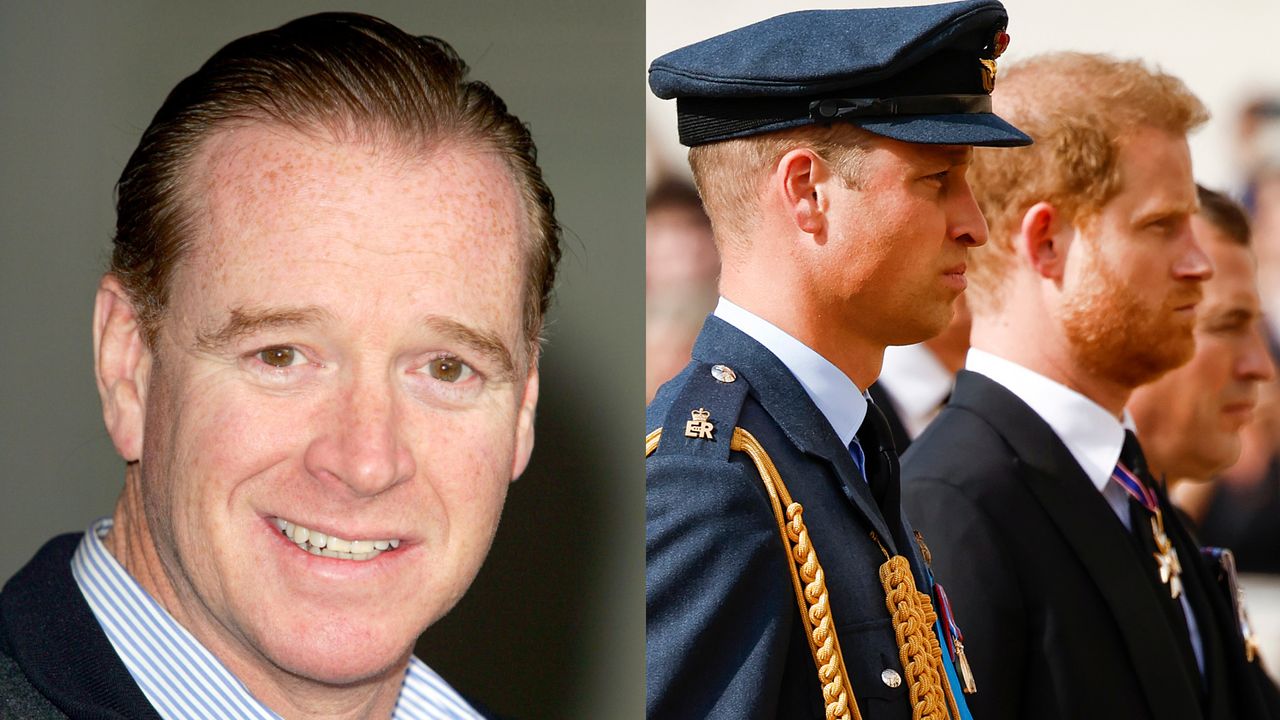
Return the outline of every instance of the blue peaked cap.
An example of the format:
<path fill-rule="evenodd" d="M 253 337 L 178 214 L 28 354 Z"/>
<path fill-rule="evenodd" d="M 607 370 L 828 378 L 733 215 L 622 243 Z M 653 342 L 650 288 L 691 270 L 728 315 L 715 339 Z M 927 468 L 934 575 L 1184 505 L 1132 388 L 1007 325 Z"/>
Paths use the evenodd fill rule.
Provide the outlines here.
<path fill-rule="evenodd" d="M 840 10 L 808 10 L 781 15 L 695 43 L 655 59 L 649 69 L 649 88 L 661 99 L 676 99 L 680 141 L 689 146 L 814 124 L 847 121 L 875 134 L 911 143 L 995 146 L 1030 145 L 1032 138 L 991 112 L 990 94 L 996 75 L 995 62 L 1007 42 L 1007 13 L 999 0 L 964 0 L 930 6 Z"/>

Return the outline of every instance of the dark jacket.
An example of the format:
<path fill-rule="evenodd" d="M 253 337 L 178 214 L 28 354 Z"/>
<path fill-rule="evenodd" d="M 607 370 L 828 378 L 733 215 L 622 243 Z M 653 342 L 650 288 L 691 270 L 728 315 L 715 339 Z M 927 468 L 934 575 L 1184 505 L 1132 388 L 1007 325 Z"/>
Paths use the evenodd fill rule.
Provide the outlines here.
<path fill-rule="evenodd" d="M 1164 587 L 1149 578 L 1139 547 L 1056 434 L 1031 408 L 999 384 L 977 373 L 961 372 L 949 404 L 903 458 L 904 503 L 913 520 L 932 540 L 933 568 L 960 618 L 979 689 L 970 706 L 982 720 L 1062 719 L 1189 720 L 1275 717 L 1275 690 L 1258 663 L 1247 663 L 1237 625 L 1194 541 L 1163 496 L 1165 525 L 1182 561 L 1184 586 L 1200 629 L 1206 666 L 1204 683 L 1184 650 L 1163 604 Z"/>
<path fill-rule="evenodd" d="M 23 569 L 7 582 L 0 594 L 0 697 L 8 717 L 31 719 L 70 717 L 76 720 L 146 720 L 159 718 L 120 660 L 83 597 L 71 573 L 71 559 L 82 535 L 69 533 L 50 540 Z"/>
<path fill-rule="evenodd" d="M 929 591 L 914 538 L 899 509 L 897 458 L 885 428 L 882 438 L 867 422 L 859 433 L 871 478 L 883 478 L 889 488 L 879 505 L 835 431 L 780 360 L 752 338 L 713 315 L 704 325 L 687 368 L 659 391 L 648 411 L 647 431 L 664 428 L 659 445 L 647 462 L 646 548 L 647 640 L 647 709 L 649 718 L 822 718 L 823 705 L 814 662 L 802 626 L 787 557 L 767 491 L 749 457 L 728 447 L 735 425 L 746 429 L 763 445 L 803 513 L 830 592 L 831 611 L 854 693 L 864 718 L 905 720 L 911 717 L 906 681 L 891 688 L 881 676 L 889 669 L 905 678 L 878 571 L 886 557 L 869 535 L 874 530 L 892 553 L 908 556 L 919 591 Z M 713 439 L 684 437 L 685 423 L 702 407 L 715 427 Z M 710 371 L 715 364 L 727 365 L 736 375 L 734 382 L 718 382 Z"/>

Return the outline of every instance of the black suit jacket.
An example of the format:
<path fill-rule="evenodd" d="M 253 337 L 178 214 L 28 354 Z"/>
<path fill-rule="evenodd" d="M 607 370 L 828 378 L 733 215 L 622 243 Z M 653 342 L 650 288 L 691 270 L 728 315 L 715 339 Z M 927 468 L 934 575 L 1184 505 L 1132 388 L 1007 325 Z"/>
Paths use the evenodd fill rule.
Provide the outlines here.
<path fill-rule="evenodd" d="M 832 611 L 853 690 L 865 719 L 904 720 L 910 718 L 907 683 L 888 688 L 881 675 L 888 668 L 904 676 L 878 570 L 886 559 L 869 535 L 874 530 L 891 551 L 909 557 L 919 590 L 928 591 L 916 545 L 899 509 L 897 457 L 890 442 L 860 431 L 869 473 L 890 480 L 882 511 L 834 430 L 789 371 L 772 353 L 736 328 L 713 316 L 704 324 L 688 368 L 659 391 L 648 411 L 648 431 L 664 427 L 660 445 L 647 461 L 646 575 L 647 625 L 647 709 L 649 718 L 822 718 L 824 714 L 815 666 L 803 633 L 784 549 L 766 490 L 749 458 L 728 448 L 735 424 L 751 432 L 768 451 L 795 501 L 800 503 L 830 591 Z M 706 408 L 716 429 L 713 440 L 685 438 L 683 431 L 693 409 Z M 710 375 L 713 364 L 730 366 L 738 378 L 722 384 Z"/>
<path fill-rule="evenodd" d="M 1165 523 L 1183 564 L 1183 581 L 1200 627 L 1206 665 L 1205 679 L 1188 667 L 1153 584 L 1132 537 L 1050 427 L 1022 401 L 999 384 L 977 373 L 961 372 L 950 403 L 903 458 L 904 505 L 931 540 L 935 576 L 947 590 L 962 625 L 979 689 L 970 706 L 981 720 L 1063 719 L 1183 720 L 1275 717 L 1275 690 L 1258 665 L 1246 663 L 1238 629 L 1192 538 L 1163 497 Z"/>

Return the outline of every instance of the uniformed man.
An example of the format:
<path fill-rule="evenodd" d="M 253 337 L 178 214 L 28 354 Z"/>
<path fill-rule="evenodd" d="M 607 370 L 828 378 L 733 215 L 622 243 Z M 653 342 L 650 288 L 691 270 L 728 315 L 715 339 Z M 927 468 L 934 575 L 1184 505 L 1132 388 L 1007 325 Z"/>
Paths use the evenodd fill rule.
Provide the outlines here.
<path fill-rule="evenodd" d="M 876 378 L 886 345 L 919 342 L 943 329 L 964 286 L 967 250 L 986 241 L 986 226 L 965 179 L 973 145 L 1018 146 L 1031 139 L 990 112 L 990 97 L 1008 18 L 997 0 L 970 0 L 928 7 L 802 12 L 783 15 L 671 52 L 651 64 L 649 85 L 660 98 L 676 98 L 680 131 L 723 258 L 719 305 L 706 321 L 686 369 L 659 391 L 647 414 L 647 709 L 650 718 L 967 718 L 964 694 L 975 686 L 963 669 L 963 648 L 931 584 L 927 550 L 900 513 L 896 455 L 882 417 L 862 393 Z"/>

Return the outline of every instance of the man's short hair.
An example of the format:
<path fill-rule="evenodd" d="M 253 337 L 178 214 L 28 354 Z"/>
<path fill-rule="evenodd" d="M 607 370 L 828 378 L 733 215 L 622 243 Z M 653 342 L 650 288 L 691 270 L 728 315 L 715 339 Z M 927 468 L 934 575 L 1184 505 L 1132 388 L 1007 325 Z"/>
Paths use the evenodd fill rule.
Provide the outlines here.
<path fill-rule="evenodd" d="M 723 252 L 725 244 L 741 243 L 756 223 L 762 185 L 767 174 L 783 155 L 797 148 L 808 147 L 833 166 L 835 173 L 850 187 L 858 187 L 862 160 L 872 134 L 848 123 L 835 123 L 825 126 L 809 126 L 690 147 L 688 156 L 695 183 L 712 226 L 717 248 Z"/>
<path fill-rule="evenodd" d="M 1012 244 L 1026 210 L 1039 201 L 1051 202 L 1067 222 L 1087 225 L 1121 189 L 1119 150 L 1137 129 L 1153 128 L 1184 135 L 1209 119 L 1205 107 L 1178 78 L 1147 66 L 1137 60 L 1119 60 L 1105 55 L 1063 52 L 1037 56 L 1002 69 L 993 99 L 998 114 L 1033 137 L 1034 145 L 994 151 L 978 147 L 969 177 L 977 199 L 991 230 L 988 244 L 969 253 L 969 301 L 975 312 L 997 312 L 1002 304 L 1001 292 L 1015 255 Z"/>
<path fill-rule="evenodd" d="M 174 268 L 200 233 L 188 191 L 188 171 L 204 142 L 217 130 L 253 122 L 277 123 L 302 132 L 321 133 L 340 141 L 382 143 L 415 156 L 449 141 L 499 155 L 511 172 L 525 208 L 527 226 L 525 331 L 536 346 L 549 300 L 560 252 L 560 228 L 554 216 L 554 198 L 543 180 L 530 132 L 485 83 L 465 80 L 468 68 L 449 44 L 437 38 L 412 36 L 378 18 L 352 13 L 320 13 L 230 42 L 173 89 L 144 133 L 117 183 L 117 226 L 109 271 L 122 281 L 136 310 L 145 341 L 153 347 Z"/>
<path fill-rule="evenodd" d="M 1251 247 L 1251 225 L 1247 214 L 1243 206 L 1225 194 L 1197 185 L 1197 192 L 1200 206 L 1199 215 L 1207 222 L 1219 230 L 1225 238 L 1233 244 L 1245 247 Z"/>

